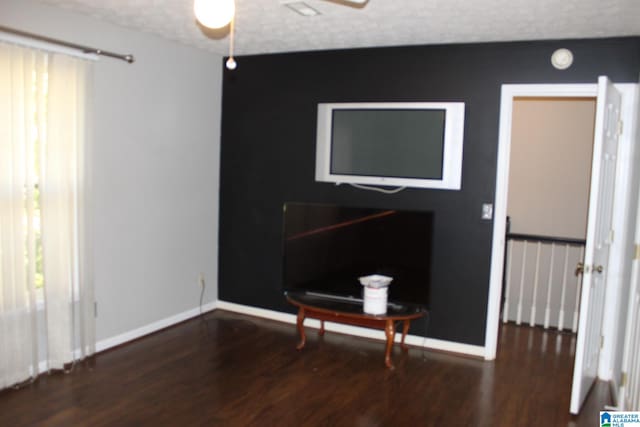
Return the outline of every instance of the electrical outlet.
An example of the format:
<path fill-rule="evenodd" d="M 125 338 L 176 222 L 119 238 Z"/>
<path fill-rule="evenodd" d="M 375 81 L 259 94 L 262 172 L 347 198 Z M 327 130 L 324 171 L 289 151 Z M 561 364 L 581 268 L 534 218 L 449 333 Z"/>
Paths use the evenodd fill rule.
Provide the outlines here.
<path fill-rule="evenodd" d="M 205 284 L 204 273 L 201 272 L 199 275 L 199 283 L 201 287 L 202 288 L 204 289 L 205 288 Z"/>

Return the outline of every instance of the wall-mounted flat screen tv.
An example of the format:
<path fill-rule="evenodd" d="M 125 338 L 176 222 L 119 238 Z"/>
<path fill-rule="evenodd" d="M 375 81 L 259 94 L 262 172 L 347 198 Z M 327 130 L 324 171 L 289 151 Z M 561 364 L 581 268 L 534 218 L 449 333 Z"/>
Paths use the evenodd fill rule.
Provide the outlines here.
<path fill-rule="evenodd" d="M 389 301 L 428 305 L 430 293 L 433 213 L 428 211 L 413 211 L 339 206 L 330 204 L 286 203 L 283 210 L 283 248 L 284 256 L 283 277 L 284 291 L 300 291 L 329 296 L 361 298 L 363 289 L 357 278 L 373 274 L 382 274 L 393 278 L 389 290 Z"/>
<path fill-rule="evenodd" d="M 465 105 L 461 102 L 416 102 L 388 103 L 318 103 L 316 150 L 316 181 L 340 183 L 460 190 L 461 184 Z"/>

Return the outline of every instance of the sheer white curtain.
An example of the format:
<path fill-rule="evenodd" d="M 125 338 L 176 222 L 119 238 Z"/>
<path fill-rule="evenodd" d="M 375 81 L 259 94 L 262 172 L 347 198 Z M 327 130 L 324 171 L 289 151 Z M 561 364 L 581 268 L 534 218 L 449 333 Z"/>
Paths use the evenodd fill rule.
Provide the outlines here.
<path fill-rule="evenodd" d="M 90 170 L 87 166 L 88 153 L 89 112 L 91 64 L 81 59 L 0 43 L 0 389 L 37 375 L 40 362 L 45 362 L 46 369 L 60 369 L 75 358 L 91 355 L 95 350 L 95 327 L 93 309 L 92 253 L 89 218 L 91 183 Z M 43 303 L 38 304 L 35 280 L 37 264 L 37 250 L 35 230 L 39 224 L 41 234 L 43 290 Z M 38 328 L 38 316 L 42 316 L 44 328 Z M 39 203 L 39 216 L 34 207 Z"/>
<path fill-rule="evenodd" d="M 36 328 L 36 299 L 34 279 L 34 263 L 25 264 L 25 259 L 35 259 L 35 242 L 33 226 L 33 205 L 34 177 L 32 169 L 38 125 L 43 123 L 45 117 L 35 112 L 39 99 L 33 94 L 43 90 L 46 62 L 46 55 L 40 52 L 27 50 L 13 46 L 0 44 L 0 389 L 35 375 L 38 369 L 38 338 Z"/>

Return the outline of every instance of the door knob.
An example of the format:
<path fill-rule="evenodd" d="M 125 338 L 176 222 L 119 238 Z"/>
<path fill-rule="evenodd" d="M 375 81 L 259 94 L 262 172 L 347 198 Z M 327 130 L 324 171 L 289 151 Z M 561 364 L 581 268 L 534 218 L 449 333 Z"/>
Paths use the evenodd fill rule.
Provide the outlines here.
<path fill-rule="evenodd" d="M 601 265 L 599 265 L 594 268 L 594 269 L 596 272 L 601 273 L 604 271 L 604 267 Z"/>

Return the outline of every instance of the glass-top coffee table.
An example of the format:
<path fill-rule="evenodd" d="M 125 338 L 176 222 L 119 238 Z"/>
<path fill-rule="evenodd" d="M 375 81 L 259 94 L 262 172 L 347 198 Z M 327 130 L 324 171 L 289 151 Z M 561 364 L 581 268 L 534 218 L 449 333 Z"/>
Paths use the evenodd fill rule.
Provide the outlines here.
<path fill-rule="evenodd" d="M 297 326 L 300 336 L 300 342 L 295 349 L 300 350 L 305 346 L 306 340 L 304 325 L 305 318 L 312 318 L 320 320 L 321 324 L 319 335 L 323 335 L 325 331 L 324 326 L 324 321 L 328 321 L 385 330 L 386 340 L 385 365 L 389 368 L 394 368 L 391 359 L 391 352 L 395 338 L 396 324 L 402 322 L 403 327 L 400 345 L 403 350 L 407 352 L 408 348 L 404 341 L 410 326 L 411 320 L 426 316 L 427 312 L 423 306 L 411 304 L 400 304 L 391 302 L 387 303 L 387 310 L 386 314 L 376 315 L 368 314 L 363 311 L 363 299 L 344 297 L 325 296 L 304 292 L 290 292 L 285 293 L 287 300 L 293 305 L 298 307 Z"/>

